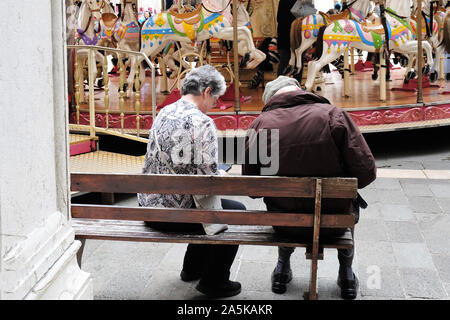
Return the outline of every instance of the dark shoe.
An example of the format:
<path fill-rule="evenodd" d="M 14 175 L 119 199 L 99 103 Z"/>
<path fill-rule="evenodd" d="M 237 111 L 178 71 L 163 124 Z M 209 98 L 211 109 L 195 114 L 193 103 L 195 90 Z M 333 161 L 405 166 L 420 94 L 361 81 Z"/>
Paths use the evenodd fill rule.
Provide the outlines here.
<path fill-rule="evenodd" d="M 231 297 L 237 295 L 241 292 L 241 284 L 238 282 L 229 281 L 229 280 L 223 284 L 211 286 L 205 284 L 201 281 L 197 284 L 196 289 L 206 296 L 213 298 L 227 297 Z"/>
<path fill-rule="evenodd" d="M 271 277 L 272 283 L 272 292 L 279 294 L 281 294 L 285 293 L 287 289 L 286 286 L 292 279 L 292 273 L 291 269 L 286 273 L 275 273 L 275 269 L 273 272 Z"/>
<path fill-rule="evenodd" d="M 341 296 L 342 298 L 348 300 L 356 299 L 359 286 L 359 281 L 355 274 L 353 272 L 353 279 L 341 279 L 339 275 L 338 278 L 337 283 L 341 290 Z"/>
<path fill-rule="evenodd" d="M 181 280 L 185 282 L 188 282 L 200 279 L 201 278 L 201 274 L 200 272 L 196 273 L 192 273 L 182 270 L 180 274 Z"/>

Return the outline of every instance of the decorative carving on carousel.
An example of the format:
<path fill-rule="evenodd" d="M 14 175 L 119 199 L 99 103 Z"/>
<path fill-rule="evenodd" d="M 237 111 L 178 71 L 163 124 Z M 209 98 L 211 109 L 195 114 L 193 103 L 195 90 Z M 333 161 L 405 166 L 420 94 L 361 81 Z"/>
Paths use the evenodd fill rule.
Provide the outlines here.
<path fill-rule="evenodd" d="M 361 126 L 376 125 L 387 124 L 400 123 L 420 121 L 424 121 L 424 112 L 422 108 L 402 108 L 400 109 L 395 109 L 371 111 L 359 111 L 350 112 L 350 115 L 357 125 Z"/>
<path fill-rule="evenodd" d="M 425 115 L 425 120 L 432 120 L 445 119 L 450 118 L 450 105 L 445 105 L 441 106 L 436 106 L 426 107 L 424 111 Z"/>
<path fill-rule="evenodd" d="M 211 116 L 211 117 L 214 121 L 217 128 L 217 130 L 223 131 L 228 130 L 235 130 L 238 128 L 236 116 L 228 115 L 226 116 Z"/>
<path fill-rule="evenodd" d="M 358 126 L 362 126 L 386 124 L 401 123 L 431 120 L 445 119 L 450 118 L 450 105 L 443 105 L 439 106 L 430 106 L 411 108 L 404 108 L 384 110 L 356 111 L 349 112 L 352 118 Z"/>
<path fill-rule="evenodd" d="M 137 125 L 137 119 L 136 114 L 128 114 L 124 116 L 124 129 L 136 129 Z M 109 114 L 108 117 L 109 128 L 114 129 L 121 129 L 121 118 L 120 114 Z M 148 130 L 152 127 L 153 120 L 151 115 L 140 115 L 140 128 L 143 130 Z M 98 127 L 106 128 L 106 114 L 102 113 L 96 113 L 95 118 L 95 125 Z M 89 113 L 81 112 L 79 125 L 89 125 Z M 72 112 L 70 116 L 70 123 L 76 123 L 76 113 Z"/>
<path fill-rule="evenodd" d="M 247 115 L 243 116 L 239 116 L 238 129 L 247 130 L 250 126 L 252 122 L 256 119 L 258 115 Z"/>

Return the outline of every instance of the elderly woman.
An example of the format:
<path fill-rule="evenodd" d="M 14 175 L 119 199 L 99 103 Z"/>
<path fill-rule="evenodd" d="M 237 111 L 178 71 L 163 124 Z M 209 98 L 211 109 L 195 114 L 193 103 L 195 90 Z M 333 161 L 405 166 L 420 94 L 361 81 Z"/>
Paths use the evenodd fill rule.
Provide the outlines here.
<path fill-rule="evenodd" d="M 163 108 L 156 118 L 150 131 L 148 145 L 143 170 L 143 174 L 171 174 L 212 175 L 227 174 L 218 170 L 218 141 L 216 128 L 214 122 L 206 113 L 217 104 L 218 98 L 224 94 L 226 88 L 223 76 L 212 66 L 206 65 L 189 71 L 186 76 L 181 87 L 181 99 Z M 238 249 L 238 245 L 209 245 L 189 244 L 184 259 L 183 268 L 180 276 L 183 281 L 191 281 L 200 279 L 196 289 L 209 297 L 227 297 L 239 294 L 241 290 L 240 282 L 229 281 L 230 269 Z M 245 210 L 245 206 L 235 201 L 217 198 L 211 199 L 184 195 L 144 194 L 138 194 L 140 206 L 189 208 L 202 207 Z M 210 234 L 214 234 L 223 230 L 225 226 L 219 225 L 205 225 L 189 223 L 175 223 L 145 222 L 150 226 L 157 229 L 167 231 L 195 231 Z"/>

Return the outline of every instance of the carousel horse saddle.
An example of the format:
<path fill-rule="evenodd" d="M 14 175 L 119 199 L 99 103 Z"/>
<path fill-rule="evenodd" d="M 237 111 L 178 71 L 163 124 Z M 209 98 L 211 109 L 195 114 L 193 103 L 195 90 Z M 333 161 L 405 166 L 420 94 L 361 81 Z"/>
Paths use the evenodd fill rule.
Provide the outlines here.
<path fill-rule="evenodd" d="M 348 13 L 347 11 L 343 11 L 343 12 L 337 14 L 333 14 L 331 15 L 320 11 L 320 14 L 325 17 L 329 24 L 330 23 L 339 20 L 349 19 L 348 18 Z"/>
<path fill-rule="evenodd" d="M 180 13 L 182 12 L 178 12 L 178 8 L 176 6 L 172 6 L 169 10 L 170 14 L 175 17 L 174 18 L 174 22 L 177 24 L 181 24 L 183 22 L 189 25 L 193 25 L 201 21 L 201 4 L 198 4 L 192 11 L 186 12 Z"/>
<path fill-rule="evenodd" d="M 103 23 L 104 23 L 106 27 L 110 29 L 114 27 L 118 19 L 119 19 L 115 14 L 111 13 L 103 13 L 102 16 Z"/>
<path fill-rule="evenodd" d="M 369 33 L 373 32 L 380 35 L 385 35 L 385 31 L 381 21 L 381 19 L 377 19 L 373 22 L 369 21 L 363 22 L 361 23 L 361 27 L 364 32 Z"/>

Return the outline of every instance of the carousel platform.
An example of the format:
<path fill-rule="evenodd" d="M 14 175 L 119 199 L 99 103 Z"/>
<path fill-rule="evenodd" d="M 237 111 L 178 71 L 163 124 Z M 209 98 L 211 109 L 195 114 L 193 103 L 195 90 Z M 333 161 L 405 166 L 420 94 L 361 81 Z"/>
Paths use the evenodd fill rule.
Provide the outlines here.
<path fill-rule="evenodd" d="M 394 68 L 391 72 L 391 79 L 388 83 L 386 103 L 379 101 L 379 82 L 371 79 L 372 72 L 357 72 L 350 77 L 350 97 L 343 97 L 343 81 L 339 73 L 335 71 L 324 75 L 325 82 L 321 84 L 317 93 L 324 96 L 334 104 L 346 110 L 363 132 L 379 132 L 433 127 L 450 125 L 450 85 L 443 80 L 435 82 L 432 86 L 423 89 L 423 104 L 417 104 L 417 97 L 414 91 L 397 90 L 403 87 L 404 68 Z M 261 112 L 263 105 L 261 97 L 264 89 L 261 85 L 256 89 L 249 89 L 244 81 L 241 87 L 241 111 L 234 111 L 234 101 L 223 101 L 221 108 L 213 108 L 209 114 L 214 120 L 221 135 L 229 134 L 231 130 L 234 135 L 244 134 L 252 122 Z M 123 110 L 119 108 L 118 76 L 110 76 L 110 99 L 108 112 L 105 108 L 104 97 L 104 89 L 95 89 L 95 112 L 96 126 L 106 128 L 106 117 L 108 117 L 108 128 L 115 129 L 121 128 L 121 113 L 123 113 L 124 130 L 132 134 L 136 131 L 136 106 L 135 96 L 125 99 Z M 147 136 L 152 123 L 152 113 L 150 81 L 148 77 L 141 90 L 140 109 L 140 133 L 142 137 Z M 80 104 L 79 115 L 79 125 L 89 125 L 89 108 L 87 103 Z M 161 85 L 162 77 L 156 77 L 157 105 L 163 105 L 168 96 L 161 93 Z M 70 115 L 70 124 L 77 124 L 76 110 L 72 107 Z M 266 81 L 273 79 L 275 75 L 266 73 Z M 88 101 L 87 88 L 85 94 L 85 101 Z M 173 85 L 173 80 L 169 80 L 169 88 Z"/>

